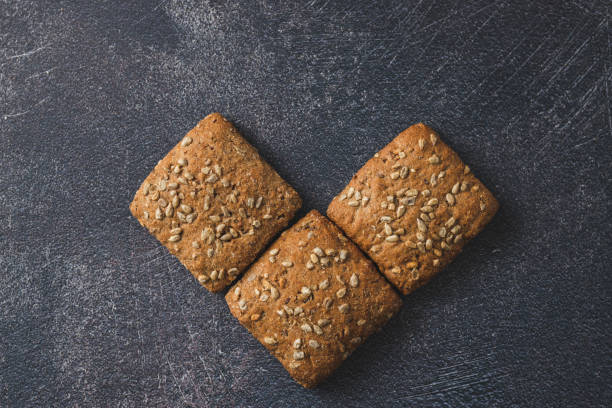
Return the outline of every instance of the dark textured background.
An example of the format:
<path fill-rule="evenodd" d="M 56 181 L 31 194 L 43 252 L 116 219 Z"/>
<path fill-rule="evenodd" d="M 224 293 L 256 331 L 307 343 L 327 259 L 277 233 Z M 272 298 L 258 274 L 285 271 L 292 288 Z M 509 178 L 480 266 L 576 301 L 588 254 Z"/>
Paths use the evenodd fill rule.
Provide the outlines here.
<path fill-rule="evenodd" d="M 610 7 L 607 1 L 386 1 L 234 2 L 160 1 L 58 1 L 0 0 L 0 406 L 273 406 L 555 407 L 609 406 L 612 399 L 611 154 L 612 145 Z M 128 202 L 148 171 L 201 117 L 214 110 L 227 115 L 304 199 L 302 214 L 313 207 L 321 211 L 366 159 L 409 125 L 422 120 L 437 129 L 499 198 L 502 208 L 492 223 L 443 274 L 409 297 L 398 317 L 357 351 L 326 383 L 309 392 L 292 381 L 281 366 L 231 317 L 221 296 L 210 294 L 129 215 Z"/>

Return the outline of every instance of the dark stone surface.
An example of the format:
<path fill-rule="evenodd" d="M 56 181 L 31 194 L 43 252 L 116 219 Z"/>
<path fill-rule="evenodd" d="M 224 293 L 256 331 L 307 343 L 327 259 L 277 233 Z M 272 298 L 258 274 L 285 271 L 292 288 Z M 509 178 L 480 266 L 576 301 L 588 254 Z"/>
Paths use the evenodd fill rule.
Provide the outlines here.
<path fill-rule="evenodd" d="M 0 406 L 274 406 L 362 406 L 605 407 L 612 401 L 612 304 L 610 195 L 612 151 L 610 9 L 607 1 L 481 1 L 307 2 L 85 1 L 0 0 Z M 443 274 L 406 299 L 400 315 L 356 352 L 333 377 L 313 391 L 303 390 L 230 315 L 221 296 L 210 294 L 129 215 L 128 202 L 148 171 L 199 119 L 213 110 L 225 113 L 304 198 L 303 214 L 312 207 L 321 211 L 366 159 L 409 125 L 421 120 L 435 127 L 498 197 L 503 207 L 492 223 Z"/>

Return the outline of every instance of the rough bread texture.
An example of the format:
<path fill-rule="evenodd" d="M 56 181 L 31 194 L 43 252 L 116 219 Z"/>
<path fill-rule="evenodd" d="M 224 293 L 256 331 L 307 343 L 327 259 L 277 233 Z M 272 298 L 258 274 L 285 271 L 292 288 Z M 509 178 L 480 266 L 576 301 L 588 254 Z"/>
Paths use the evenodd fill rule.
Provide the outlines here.
<path fill-rule="evenodd" d="M 470 239 L 477 235 L 492 218 L 498 209 L 498 203 L 489 190 L 476 178 L 453 150 L 440 140 L 436 132 L 420 122 L 402 132 L 363 166 L 355 175 L 343 191 L 333 199 L 328 208 L 327 215 L 356 243 L 372 258 L 387 278 L 404 294 L 408 294 L 425 283 L 452 261 Z"/>
<path fill-rule="evenodd" d="M 256 257 L 276 234 L 286 227 L 301 205 L 300 197 L 260 156 L 254 147 L 244 140 L 232 124 L 220 114 L 214 112 L 202 120 L 161 160 L 141 185 L 130 206 L 130 210 L 142 225 L 175 255 L 203 286 L 214 292 L 221 290 L 232 282 Z"/>
<path fill-rule="evenodd" d="M 313 387 L 328 376 L 370 335 L 382 327 L 401 306 L 401 298 L 376 270 L 374 265 L 361 252 L 333 223 L 316 211 L 311 211 L 295 225 L 283 233 L 264 255 L 255 262 L 242 278 L 226 295 L 226 300 L 233 315 L 280 361 L 294 379 L 305 387 Z"/>

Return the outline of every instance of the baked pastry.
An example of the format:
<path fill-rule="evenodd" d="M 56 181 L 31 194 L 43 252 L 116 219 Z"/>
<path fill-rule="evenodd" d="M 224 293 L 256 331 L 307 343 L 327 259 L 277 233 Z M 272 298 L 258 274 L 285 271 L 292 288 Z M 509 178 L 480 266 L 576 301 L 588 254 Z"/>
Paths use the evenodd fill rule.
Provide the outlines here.
<path fill-rule="evenodd" d="M 401 306 L 401 298 L 377 271 L 374 266 L 351 241 L 347 239 L 335 225 L 316 211 L 311 211 L 295 225 L 281 235 L 264 256 L 260 257 L 228 292 L 226 298 L 231 312 L 282 364 L 296 381 L 305 387 L 313 387 L 328 376 L 370 335 L 382 327 Z"/>
<path fill-rule="evenodd" d="M 363 166 L 339 195 L 334 198 L 328 207 L 327 214 L 378 266 L 381 271 L 403 294 L 407 294 L 425 283 L 454 259 L 467 242 L 480 232 L 498 210 L 498 203 L 489 190 L 477 179 L 454 151 L 440 139 L 437 133 L 426 125 L 419 123 L 402 132 Z"/>
<path fill-rule="evenodd" d="M 261 158 L 256 149 L 243 139 L 234 126 L 218 113 L 212 113 L 202 120 L 157 164 L 136 193 L 130 207 L 132 214 L 153 235 L 210 291 L 216 292 L 230 284 L 256 257 L 276 234 L 286 227 L 301 205 L 301 199 L 293 188 L 288 184 Z"/>

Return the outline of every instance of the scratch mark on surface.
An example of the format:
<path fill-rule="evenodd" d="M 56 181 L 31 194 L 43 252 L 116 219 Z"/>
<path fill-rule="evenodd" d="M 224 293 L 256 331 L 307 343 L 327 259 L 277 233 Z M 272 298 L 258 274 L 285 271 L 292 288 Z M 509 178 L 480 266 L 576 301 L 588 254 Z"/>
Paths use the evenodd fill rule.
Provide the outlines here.
<path fill-rule="evenodd" d="M 26 57 L 30 56 L 47 48 L 47 46 L 43 46 L 36 49 L 20 54 L 7 57 L 6 60 L 18 59 L 19 58 Z"/>
<path fill-rule="evenodd" d="M 610 36 L 609 15 L 607 15 L 606 21 L 607 43 L 607 58 L 604 59 L 605 85 L 607 114 L 608 118 L 609 131 L 612 136 L 612 114 L 610 105 L 611 98 L 610 100 L 609 84 L 610 80 L 609 69 L 608 65 L 612 56 L 611 48 L 610 43 Z"/>
<path fill-rule="evenodd" d="M 552 83 L 555 79 L 558 76 L 568 68 L 575 59 L 580 52 L 592 39 L 594 35 L 591 35 L 578 47 L 576 49 L 572 54 L 557 70 L 549 79 L 547 82 L 548 86 L 544 89 L 540 90 L 539 94 L 544 93 L 548 91 L 552 85 Z M 602 25 L 603 21 L 598 25 L 598 29 Z"/>
<path fill-rule="evenodd" d="M 479 83 L 465 99 L 464 97 L 464 101 L 470 98 L 474 93 L 478 91 L 483 84 L 502 67 L 503 67 L 505 63 L 512 55 L 524 42 L 528 37 L 528 35 L 524 36 L 502 60 L 499 64 L 499 67 L 490 72 L 483 80 L 479 82 Z"/>
<path fill-rule="evenodd" d="M 519 72 L 526 64 L 530 62 L 533 57 L 537 54 L 542 47 L 548 40 L 550 36 L 545 39 L 545 40 L 541 42 L 537 48 L 527 57 L 523 63 L 521 63 L 519 67 L 514 71 L 512 75 L 505 80 L 493 93 L 495 95 L 509 83 Z M 529 36 L 528 35 L 523 38 L 523 40 L 527 38 Z"/>
<path fill-rule="evenodd" d="M 142 17 L 134 23 L 134 25 L 138 25 L 139 24 L 144 20 L 152 15 L 152 13 L 165 3 L 169 1 L 167 0 L 163 0 L 158 3 L 158 4 Z"/>
<path fill-rule="evenodd" d="M 6 120 L 10 118 L 18 117 L 24 115 L 28 113 L 33 109 L 47 101 L 50 97 L 45 97 L 27 110 L 25 111 L 11 114 L 7 114 L 3 115 L 3 119 Z"/>
<path fill-rule="evenodd" d="M 47 75 L 49 74 L 58 68 L 58 66 L 55 66 L 45 71 L 35 74 L 29 76 L 24 79 L 27 80 L 41 76 L 46 74 Z"/>

